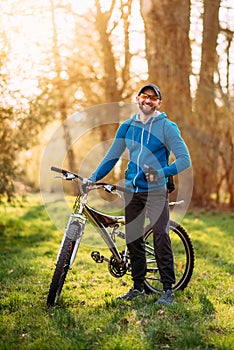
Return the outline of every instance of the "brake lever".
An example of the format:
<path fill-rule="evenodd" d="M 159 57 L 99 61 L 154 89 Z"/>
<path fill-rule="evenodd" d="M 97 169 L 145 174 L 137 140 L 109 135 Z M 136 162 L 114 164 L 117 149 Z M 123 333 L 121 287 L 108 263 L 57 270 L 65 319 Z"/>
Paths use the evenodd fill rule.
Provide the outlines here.
<path fill-rule="evenodd" d="M 114 188 L 114 186 L 110 185 L 104 185 L 103 187 L 106 192 L 111 193 L 112 193 L 112 192 Z"/>
<path fill-rule="evenodd" d="M 67 173 L 67 174 L 63 176 L 64 175 L 58 175 L 53 178 L 58 178 L 69 181 L 75 179 L 76 178 L 73 174 L 69 173 Z"/>
<path fill-rule="evenodd" d="M 113 192 L 113 191 L 115 187 L 112 185 L 104 185 L 103 187 L 105 191 L 113 195 L 117 195 L 116 194 L 121 198 L 121 197 L 120 193 L 116 191 L 117 192 Z"/>
<path fill-rule="evenodd" d="M 67 181 L 72 180 L 76 178 L 76 176 L 68 172 L 66 175 L 66 180 L 69 180 Z"/>

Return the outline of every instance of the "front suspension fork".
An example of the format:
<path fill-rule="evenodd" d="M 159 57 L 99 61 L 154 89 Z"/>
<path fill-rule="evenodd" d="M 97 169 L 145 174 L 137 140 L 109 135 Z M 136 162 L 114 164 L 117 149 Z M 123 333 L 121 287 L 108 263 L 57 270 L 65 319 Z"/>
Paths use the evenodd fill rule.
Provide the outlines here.
<path fill-rule="evenodd" d="M 60 246 L 57 256 L 56 262 L 57 264 L 63 245 L 69 231 L 70 225 L 74 222 L 78 222 L 80 227 L 78 233 L 72 239 L 75 244 L 72 253 L 69 266 L 71 268 L 72 265 L 75 259 L 79 246 L 80 243 L 84 232 L 84 228 L 86 223 L 86 218 L 79 214 L 75 214 L 73 212 L 70 216 L 65 230 L 63 236 Z"/>

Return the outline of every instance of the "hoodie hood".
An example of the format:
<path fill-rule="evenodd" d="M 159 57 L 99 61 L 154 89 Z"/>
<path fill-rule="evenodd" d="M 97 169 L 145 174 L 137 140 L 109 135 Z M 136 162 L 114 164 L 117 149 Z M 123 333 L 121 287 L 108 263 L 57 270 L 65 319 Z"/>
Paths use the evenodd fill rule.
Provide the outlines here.
<path fill-rule="evenodd" d="M 162 112 L 148 119 L 146 123 L 142 123 L 142 122 L 139 118 L 139 113 L 134 114 L 132 118 L 131 117 L 129 127 L 132 123 L 133 126 L 133 130 L 132 141 L 134 144 L 134 134 L 135 128 L 136 126 L 141 127 L 143 127 L 143 125 L 148 132 L 147 143 L 147 144 L 149 143 L 152 129 L 153 125 L 161 120 L 167 119 L 167 116 L 165 112 Z"/>

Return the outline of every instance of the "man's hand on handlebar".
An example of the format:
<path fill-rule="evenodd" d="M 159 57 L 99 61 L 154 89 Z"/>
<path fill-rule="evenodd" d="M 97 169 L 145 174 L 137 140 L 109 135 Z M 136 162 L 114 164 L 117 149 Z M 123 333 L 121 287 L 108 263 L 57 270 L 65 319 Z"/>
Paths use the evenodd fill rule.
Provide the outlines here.
<path fill-rule="evenodd" d="M 65 180 L 70 180 L 79 179 L 82 183 L 82 189 L 84 193 L 86 193 L 91 190 L 97 188 L 101 187 L 107 192 L 117 194 L 116 190 L 117 191 L 128 193 L 130 192 L 129 190 L 123 187 L 103 182 L 94 182 L 88 178 L 84 178 L 78 174 L 71 172 L 61 168 L 58 168 L 53 166 L 52 165 L 51 170 L 59 173 L 63 175 L 62 178 Z"/>

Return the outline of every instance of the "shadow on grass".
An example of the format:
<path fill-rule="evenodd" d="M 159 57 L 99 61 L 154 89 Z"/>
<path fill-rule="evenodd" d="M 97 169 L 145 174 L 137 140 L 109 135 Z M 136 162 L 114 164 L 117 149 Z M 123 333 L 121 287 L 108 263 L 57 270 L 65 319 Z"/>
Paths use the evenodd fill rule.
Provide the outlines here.
<path fill-rule="evenodd" d="M 89 349 L 98 349 L 102 350 L 113 349 L 140 349 L 144 350 L 159 349 L 200 349 L 204 350 L 213 348 L 209 341 L 205 335 L 205 324 L 201 320 L 201 315 L 203 319 L 212 315 L 214 310 L 204 296 L 200 307 L 201 313 L 189 309 L 186 305 L 186 295 L 183 303 L 178 302 L 170 307 L 163 307 L 156 304 L 156 295 L 150 295 L 144 300 L 136 300 L 129 302 L 117 300 L 109 297 L 104 299 L 104 306 L 90 307 L 81 307 L 81 311 L 75 312 L 69 311 L 69 306 L 61 299 L 58 306 L 48 311 L 52 323 L 61 337 L 69 338 L 70 345 L 69 349 Z M 179 298 L 183 298 L 182 292 Z"/>

